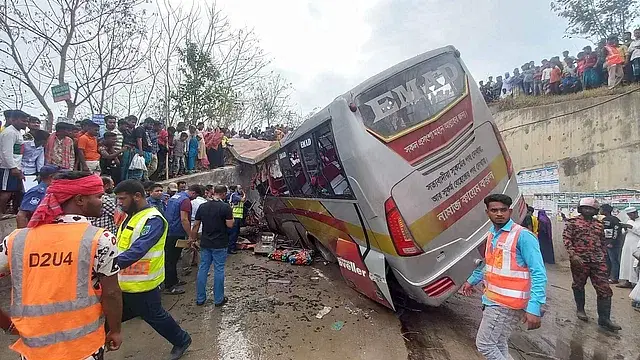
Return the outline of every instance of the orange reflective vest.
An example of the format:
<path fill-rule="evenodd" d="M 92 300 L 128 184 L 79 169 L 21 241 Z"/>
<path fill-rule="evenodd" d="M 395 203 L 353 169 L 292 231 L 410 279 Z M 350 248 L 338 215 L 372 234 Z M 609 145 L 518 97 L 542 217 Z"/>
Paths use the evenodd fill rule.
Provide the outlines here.
<path fill-rule="evenodd" d="M 101 291 L 93 288 L 91 279 L 93 264 L 99 238 L 104 230 L 85 223 L 73 224 L 54 224 L 16 230 L 9 235 L 7 246 L 12 285 L 10 316 L 21 337 L 11 348 L 29 360 L 59 359 L 78 360 L 87 358 L 105 343 L 104 319 L 100 299 Z"/>
<path fill-rule="evenodd" d="M 608 55 L 607 56 L 606 61 L 608 65 L 617 65 L 624 64 L 625 60 L 622 56 L 619 48 L 614 46 L 606 45 L 605 47 L 607 51 Z"/>
<path fill-rule="evenodd" d="M 500 305 L 513 309 L 525 309 L 528 303 L 530 296 L 530 289 L 531 285 L 530 274 L 527 267 L 519 266 L 516 259 L 518 237 L 522 231 L 529 231 L 519 225 L 513 224 L 510 231 L 502 231 L 497 240 L 495 248 L 493 244 L 494 235 L 490 232 L 487 240 L 487 244 L 485 252 L 485 270 L 484 274 L 485 288 L 485 296 L 492 301 Z"/>

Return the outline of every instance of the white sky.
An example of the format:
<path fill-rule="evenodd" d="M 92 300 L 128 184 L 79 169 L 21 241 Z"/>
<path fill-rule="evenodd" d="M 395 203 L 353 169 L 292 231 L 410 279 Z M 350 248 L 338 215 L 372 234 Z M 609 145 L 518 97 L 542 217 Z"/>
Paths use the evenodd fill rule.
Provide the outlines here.
<path fill-rule="evenodd" d="M 549 2 L 544 0 L 324 0 L 217 0 L 220 6 L 229 17 L 233 25 L 253 27 L 262 41 L 262 46 L 273 59 L 272 66 L 286 77 L 294 86 L 293 100 L 300 105 L 300 110 L 306 112 L 316 107 L 324 107 L 335 97 L 345 92 L 367 78 L 401 61 L 428 50 L 449 44 L 456 46 L 462 52 L 462 57 L 477 81 L 492 75 L 500 75 L 534 59 L 538 64 L 544 58 L 560 55 L 565 48 L 575 55 L 587 42 L 583 40 L 563 38 L 566 22 L 551 12 Z"/>

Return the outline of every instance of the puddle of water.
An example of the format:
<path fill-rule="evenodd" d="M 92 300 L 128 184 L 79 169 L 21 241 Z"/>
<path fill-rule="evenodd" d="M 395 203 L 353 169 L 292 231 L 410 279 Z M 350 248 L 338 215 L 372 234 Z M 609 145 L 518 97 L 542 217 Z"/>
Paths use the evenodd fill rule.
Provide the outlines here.
<path fill-rule="evenodd" d="M 223 311 L 219 327 L 218 339 L 217 337 L 219 358 L 223 360 L 245 360 L 252 359 L 253 356 L 250 343 L 241 327 L 241 321 L 238 315 L 226 310 Z"/>

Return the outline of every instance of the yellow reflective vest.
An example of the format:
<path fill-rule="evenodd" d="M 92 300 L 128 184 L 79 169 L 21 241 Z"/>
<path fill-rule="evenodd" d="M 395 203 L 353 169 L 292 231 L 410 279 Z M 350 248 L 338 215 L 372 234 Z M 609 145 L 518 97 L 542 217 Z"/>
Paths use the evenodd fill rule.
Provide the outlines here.
<path fill-rule="evenodd" d="M 167 221 L 155 207 L 149 207 L 133 215 L 124 228 L 121 223 L 117 236 L 118 241 L 117 246 L 120 252 L 128 250 L 144 231 L 144 227 L 148 220 L 154 217 L 161 217 L 165 225 L 163 234 L 159 241 L 138 261 L 125 269 L 121 269 L 119 276 L 119 283 L 123 292 L 130 293 L 139 293 L 152 290 L 159 286 L 164 280 L 165 276 L 164 269 L 164 258 L 165 260 L 164 248 L 167 235 L 168 225 Z"/>

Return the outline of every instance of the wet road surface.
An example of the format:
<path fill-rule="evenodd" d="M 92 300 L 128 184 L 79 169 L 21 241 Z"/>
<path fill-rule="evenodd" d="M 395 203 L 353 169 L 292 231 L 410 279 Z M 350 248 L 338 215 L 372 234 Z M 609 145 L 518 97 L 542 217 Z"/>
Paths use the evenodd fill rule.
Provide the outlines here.
<path fill-rule="evenodd" d="M 341 279 L 338 267 L 318 262 L 308 268 L 270 261 L 246 252 L 230 257 L 227 263 L 226 294 L 231 302 L 222 308 L 195 306 L 195 272 L 185 278 L 189 283 L 186 287 L 187 293 L 179 296 L 164 296 L 163 303 L 176 319 L 193 336 L 193 344 L 184 359 L 258 360 L 273 359 L 293 360 L 312 359 L 425 359 L 468 360 L 483 359 L 475 350 L 474 337 L 481 318 L 479 293 L 470 298 L 455 296 L 441 308 L 401 309 L 395 314 L 351 290 Z M 548 304 L 541 329 L 534 331 L 519 330 L 510 338 L 513 359 L 611 360 L 616 359 L 638 360 L 640 337 L 640 313 L 631 310 L 628 290 L 614 288 L 614 303 L 613 316 L 624 328 L 619 334 L 610 334 L 597 329 L 595 307 L 595 293 L 591 287 L 587 289 L 587 311 L 593 320 L 586 324 L 575 320 L 569 270 L 561 267 L 551 267 L 549 271 Z M 127 322 L 123 327 L 125 342 L 120 350 L 107 355 L 106 360 L 141 359 L 166 359 L 172 347 L 145 323 L 137 319 Z M 18 358 L 6 347 L 16 338 L 0 334 L 0 360 Z M 6 310 L 9 298 L 8 279 L 2 279 L 0 286 L 0 302 Z M 322 320 L 314 317 L 325 305 L 333 308 Z M 269 279 L 290 281 L 290 284 L 269 283 Z M 311 281 L 316 276 L 320 281 Z"/>

